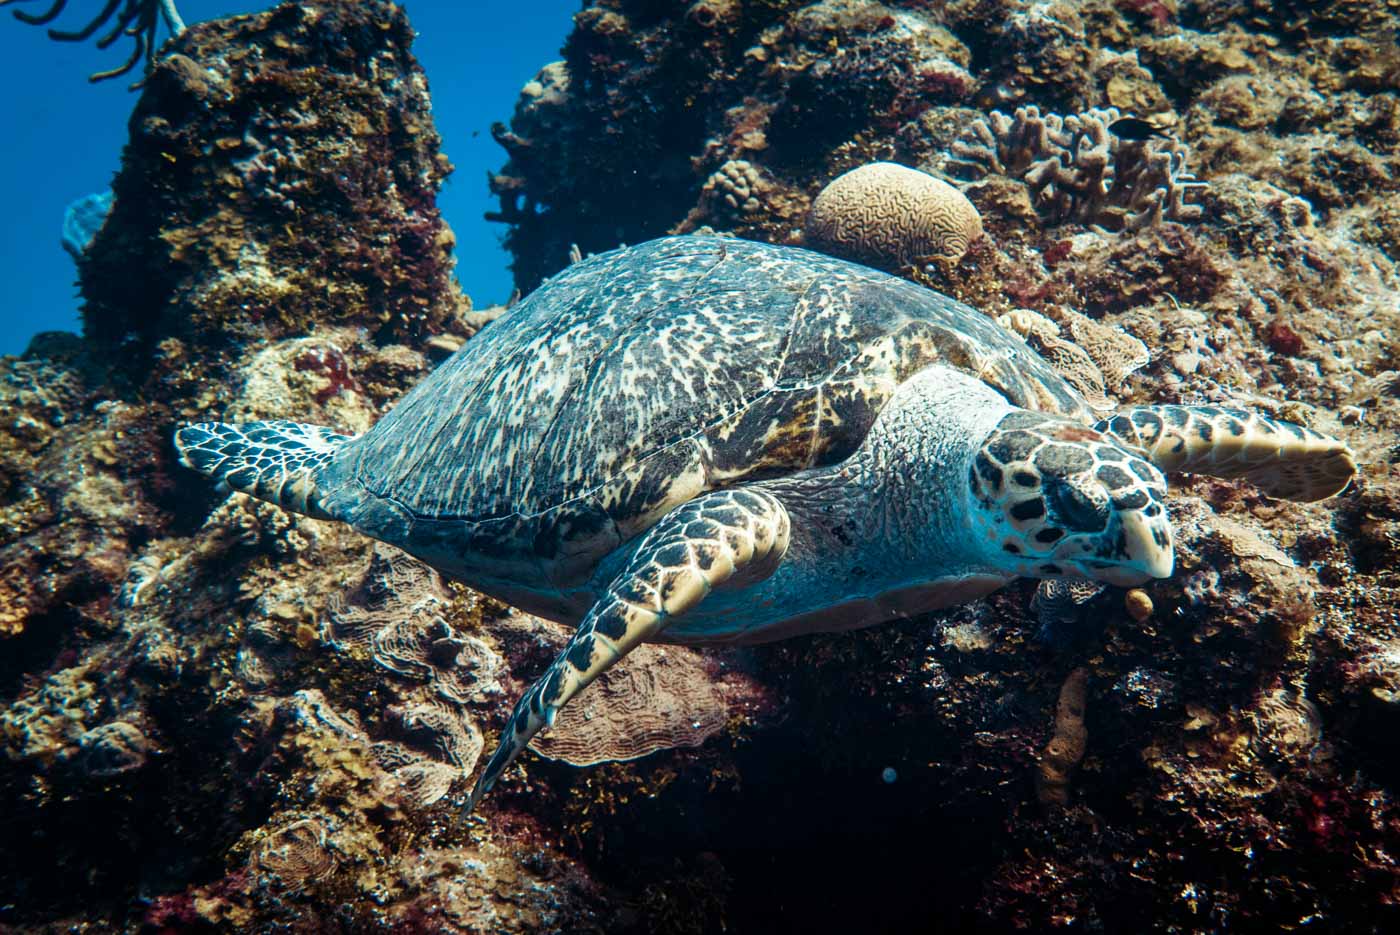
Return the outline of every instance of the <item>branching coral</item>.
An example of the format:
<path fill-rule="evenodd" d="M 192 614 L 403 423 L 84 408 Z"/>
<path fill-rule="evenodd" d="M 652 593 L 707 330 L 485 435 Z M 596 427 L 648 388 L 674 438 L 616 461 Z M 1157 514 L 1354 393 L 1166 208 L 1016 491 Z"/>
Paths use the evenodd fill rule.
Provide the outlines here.
<path fill-rule="evenodd" d="M 1151 134 L 1147 139 L 1131 139 L 1112 130 L 1123 115 L 1113 107 L 1064 116 L 1040 113 L 1036 106 L 1024 106 L 1009 116 L 997 110 L 972 124 L 966 134 L 954 142 L 943 166 L 953 176 L 970 181 L 997 174 L 1022 181 L 1028 188 L 1038 214 L 1050 225 L 1070 223 L 1091 224 L 1114 230 L 1136 230 L 1165 221 L 1193 221 L 1201 218 L 1202 208 L 1185 200 L 1191 192 L 1207 186 L 1185 170 L 1189 149 L 1178 140 Z"/>
<path fill-rule="evenodd" d="M 156 35 L 159 22 L 163 21 L 171 36 L 179 36 L 186 28 L 176 8 L 174 0 L 105 0 L 102 10 L 80 30 L 48 29 L 48 35 L 52 40 L 79 42 L 89 39 L 107 24 L 113 23 L 112 28 L 97 39 L 97 47 L 106 49 L 124 36 L 133 39 L 133 48 L 127 60 L 120 66 L 95 73 L 88 78 L 93 82 L 118 77 L 131 71 L 144 56 L 148 69 L 154 64 L 157 46 Z M 55 20 L 65 9 L 68 0 L 55 0 L 46 11 L 36 15 L 17 9 L 12 12 L 15 18 L 32 25 L 45 25 Z M 0 0 L 1 7 L 18 0 Z"/>
<path fill-rule="evenodd" d="M 762 197 L 766 189 L 772 187 L 770 182 L 764 178 L 760 169 L 746 160 L 730 160 L 725 163 L 709 177 L 704 186 L 702 197 L 708 197 L 714 202 L 722 202 L 729 212 L 739 214 L 756 212 L 762 208 Z M 713 210 L 720 210 L 717 205 Z"/>

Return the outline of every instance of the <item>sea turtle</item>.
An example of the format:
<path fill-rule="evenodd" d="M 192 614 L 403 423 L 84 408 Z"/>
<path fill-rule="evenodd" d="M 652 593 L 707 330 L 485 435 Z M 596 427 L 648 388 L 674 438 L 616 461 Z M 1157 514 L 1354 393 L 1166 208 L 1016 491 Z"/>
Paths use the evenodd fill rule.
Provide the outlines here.
<path fill-rule="evenodd" d="M 570 699 L 641 641 L 729 644 L 865 626 L 980 597 L 1021 576 L 1134 585 L 1173 572 L 1172 531 L 1163 501 L 1168 470 L 1248 478 L 1270 495 L 1312 501 L 1341 492 L 1355 470 L 1348 448 L 1313 431 L 1235 408 L 1139 405 L 1100 421 L 1077 392 L 1021 340 L 976 310 L 908 281 L 811 251 L 711 236 L 680 236 L 604 253 L 570 266 L 461 348 L 365 434 L 355 437 L 293 422 L 205 423 L 180 428 L 174 439 L 183 463 L 245 493 L 316 518 L 343 521 L 492 596 L 578 628 L 561 655 L 521 699 L 467 802 L 472 809 L 507 766 Z"/>

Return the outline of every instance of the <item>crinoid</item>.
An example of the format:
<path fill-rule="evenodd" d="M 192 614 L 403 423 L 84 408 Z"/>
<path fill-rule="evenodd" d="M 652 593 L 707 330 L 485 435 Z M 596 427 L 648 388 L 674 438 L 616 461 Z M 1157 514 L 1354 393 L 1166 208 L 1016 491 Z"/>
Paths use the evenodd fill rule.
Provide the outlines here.
<path fill-rule="evenodd" d="M 172 0 L 105 0 L 101 11 L 80 30 L 48 29 L 49 38 L 58 41 L 84 42 L 110 24 L 111 28 L 97 39 L 97 48 L 106 49 L 124 36 L 133 38 L 133 49 L 123 65 L 89 75 L 89 80 L 95 82 L 121 76 L 131 71 L 144 56 L 148 69 L 154 63 L 157 48 L 156 35 L 159 20 L 163 20 L 171 36 L 179 36 L 186 28 Z M 37 15 L 18 9 L 12 11 L 15 18 L 30 25 L 46 25 L 54 21 L 65 9 L 68 0 L 52 0 L 51 7 Z M 0 0 L 1 7 L 26 0 Z"/>

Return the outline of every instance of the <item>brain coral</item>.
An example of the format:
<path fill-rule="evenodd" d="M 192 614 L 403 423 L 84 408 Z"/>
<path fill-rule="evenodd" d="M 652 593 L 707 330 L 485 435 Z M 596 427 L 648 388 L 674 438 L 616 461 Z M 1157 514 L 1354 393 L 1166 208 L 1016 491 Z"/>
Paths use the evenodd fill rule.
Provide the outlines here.
<path fill-rule="evenodd" d="M 805 231 L 807 245 L 833 254 L 888 269 L 901 267 L 919 258 L 936 257 L 959 260 L 982 231 L 981 218 L 972 203 L 955 187 L 923 172 L 893 163 L 875 162 L 850 171 L 830 182 L 814 200 Z"/>

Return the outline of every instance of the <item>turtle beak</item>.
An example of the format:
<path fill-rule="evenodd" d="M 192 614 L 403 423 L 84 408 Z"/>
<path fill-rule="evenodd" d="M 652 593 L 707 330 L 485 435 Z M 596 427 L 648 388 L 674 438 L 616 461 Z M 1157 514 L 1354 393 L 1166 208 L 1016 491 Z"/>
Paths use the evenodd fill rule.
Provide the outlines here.
<path fill-rule="evenodd" d="M 1170 525 L 1166 520 L 1164 510 L 1151 519 L 1138 510 L 1125 510 L 1118 513 L 1124 548 L 1127 554 L 1124 571 L 1138 571 L 1147 578 L 1166 578 L 1171 576 L 1174 566 L 1174 552 Z"/>
<path fill-rule="evenodd" d="M 1121 587 L 1133 587 L 1141 585 L 1153 578 L 1167 578 L 1173 573 L 1174 555 L 1170 528 L 1162 511 L 1155 517 L 1144 516 L 1139 510 L 1121 510 L 1116 512 L 1114 521 L 1100 537 L 1105 550 L 1094 556 L 1082 558 L 1074 562 L 1085 576 L 1098 582 Z"/>

